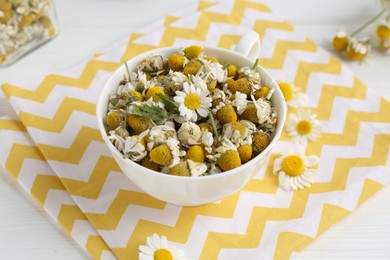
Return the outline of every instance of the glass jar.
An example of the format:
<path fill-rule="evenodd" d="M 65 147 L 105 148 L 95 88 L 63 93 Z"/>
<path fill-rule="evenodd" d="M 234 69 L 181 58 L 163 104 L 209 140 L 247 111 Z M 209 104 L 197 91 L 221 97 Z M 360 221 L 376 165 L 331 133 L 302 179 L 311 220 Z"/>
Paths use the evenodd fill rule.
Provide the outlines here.
<path fill-rule="evenodd" d="M 0 67 L 11 64 L 24 55 L 40 46 L 56 36 L 58 32 L 58 23 L 56 17 L 54 6 L 51 0 L 0 0 Z"/>

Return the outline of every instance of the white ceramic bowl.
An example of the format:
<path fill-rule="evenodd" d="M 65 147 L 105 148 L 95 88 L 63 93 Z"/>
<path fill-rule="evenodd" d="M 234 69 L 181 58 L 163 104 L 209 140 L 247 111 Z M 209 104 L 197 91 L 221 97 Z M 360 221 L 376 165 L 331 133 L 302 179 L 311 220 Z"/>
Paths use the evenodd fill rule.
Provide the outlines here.
<path fill-rule="evenodd" d="M 98 123 L 101 134 L 110 151 L 125 175 L 129 177 L 139 188 L 148 194 L 160 200 L 182 206 L 195 206 L 217 201 L 235 193 L 241 189 L 265 164 L 282 131 L 286 116 L 286 107 L 283 95 L 279 89 L 274 79 L 262 68 L 258 65 L 257 70 L 260 74 L 262 79 L 262 84 L 275 89 L 271 99 L 272 103 L 276 110 L 278 118 L 277 126 L 269 146 L 260 154 L 248 162 L 239 167 L 219 174 L 197 177 L 187 177 L 175 176 L 161 173 L 150 170 L 128 159 L 124 159 L 122 154 L 115 148 L 113 144 L 109 141 L 105 126 L 105 120 L 110 96 L 116 93 L 117 88 L 126 71 L 125 66 L 120 66 L 106 83 L 99 97 L 96 110 Z M 244 36 L 238 45 L 235 51 L 219 48 L 204 47 L 205 54 L 215 57 L 223 64 L 230 63 L 239 67 L 252 67 L 255 61 L 237 52 L 238 51 L 248 56 L 258 55 L 259 47 L 259 43 L 258 36 L 254 37 L 253 31 L 248 35 Z M 127 63 L 130 71 L 135 71 L 136 66 L 144 59 L 152 54 L 159 53 L 166 57 L 179 51 L 179 47 L 166 47 L 143 53 L 130 59 Z"/>

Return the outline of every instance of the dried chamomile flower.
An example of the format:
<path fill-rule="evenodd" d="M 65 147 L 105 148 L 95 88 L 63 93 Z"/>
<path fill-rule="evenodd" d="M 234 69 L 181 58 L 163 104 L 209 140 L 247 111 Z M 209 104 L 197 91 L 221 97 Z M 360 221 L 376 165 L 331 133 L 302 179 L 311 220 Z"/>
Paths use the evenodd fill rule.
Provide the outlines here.
<path fill-rule="evenodd" d="M 253 137 L 252 146 L 253 150 L 253 154 L 256 156 L 265 150 L 265 148 L 269 145 L 271 141 L 270 136 L 266 133 L 261 131 L 257 131 L 259 132 L 254 133 Z"/>
<path fill-rule="evenodd" d="M 245 94 L 248 95 L 252 92 L 251 84 L 248 78 L 242 78 L 232 82 L 230 83 L 232 84 L 228 84 L 229 89 L 233 94 L 237 92 L 240 92 Z"/>
<path fill-rule="evenodd" d="M 142 93 L 141 93 L 137 91 L 133 90 L 129 92 L 130 97 L 133 97 L 135 101 L 140 101 L 140 102 L 144 101 L 144 97 L 143 97 Z"/>
<path fill-rule="evenodd" d="M 230 64 L 229 65 L 227 68 L 227 76 L 230 77 L 234 77 L 236 76 L 238 72 L 238 68 L 234 65 Z"/>
<path fill-rule="evenodd" d="M 183 50 L 185 57 L 190 60 L 197 58 L 201 53 L 203 50 L 204 49 L 200 46 L 189 46 Z"/>
<path fill-rule="evenodd" d="M 175 165 L 171 168 L 170 168 L 168 173 L 172 175 L 179 176 L 191 176 L 191 173 L 187 162 L 185 161 L 186 162 L 181 162 Z"/>
<path fill-rule="evenodd" d="M 107 126 L 112 129 L 115 129 L 122 123 L 123 119 L 123 114 L 121 111 L 117 110 L 112 110 L 107 114 L 106 121 Z"/>
<path fill-rule="evenodd" d="M 177 139 L 176 131 L 175 128 L 173 128 L 167 125 L 157 125 L 159 126 L 154 126 L 150 129 L 149 134 L 147 140 L 147 148 L 149 151 L 158 146 L 159 145 L 166 143 L 168 139 L 173 138 L 173 139 Z"/>
<path fill-rule="evenodd" d="M 235 108 L 236 106 L 237 114 L 240 115 L 241 115 L 246 108 L 247 104 L 248 104 L 247 95 L 243 93 L 239 92 L 236 92 L 234 95 L 234 101 L 233 99 L 232 104 Z"/>
<path fill-rule="evenodd" d="M 370 49 L 370 46 L 367 40 L 361 41 L 355 40 L 357 39 L 352 38 L 350 41 L 350 42 L 347 49 L 347 58 L 351 60 L 361 60 L 365 58 L 368 54 Z"/>
<path fill-rule="evenodd" d="M 125 158 L 128 158 L 136 162 L 141 161 L 147 154 L 145 147 L 141 142 L 142 138 L 143 138 L 142 134 L 139 136 L 130 136 L 126 138 L 125 145 L 122 152 L 123 152 Z"/>
<path fill-rule="evenodd" d="M 347 48 L 349 44 L 349 38 L 347 34 L 344 30 L 339 30 L 336 34 L 334 38 L 333 39 L 333 47 L 338 51 L 345 51 Z"/>
<path fill-rule="evenodd" d="M 213 131 L 213 130 L 212 126 L 208 123 L 202 123 L 198 125 L 201 131 L 206 132 L 208 132 L 212 133 Z"/>
<path fill-rule="evenodd" d="M 158 86 L 154 86 L 154 87 L 149 88 L 146 93 L 145 98 L 146 100 L 150 100 L 148 99 L 152 98 L 154 102 L 159 102 L 160 100 L 160 99 L 157 94 L 160 94 L 165 95 L 165 92 L 163 88 Z"/>
<path fill-rule="evenodd" d="M 184 159 L 189 159 L 195 162 L 199 162 L 203 163 L 205 160 L 205 156 L 203 148 L 199 145 L 195 145 L 191 147 L 189 147 L 191 148 L 187 151 L 185 157 L 184 155 Z"/>
<path fill-rule="evenodd" d="M 238 167 L 241 166 L 241 160 L 238 152 L 233 150 L 228 150 L 225 152 L 218 158 L 217 163 L 220 168 L 224 171 L 227 171 Z"/>
<path fill-rule="evenodd" d="M 141 165 L 151 170 L 158 171 L 159 171 L 160 167 L 161 166 L 157 164 L 150 160 L 149 156 L 147 156 L 143 158 L 141 162 Z"/>
<path fill-rule="evenodd" d="M 261 124 L 265 123 L 268 119 L 269 120 L 271 113 L 271 108 L 270 103 L 262 99 L 255 100 L 253 96 L 252 95 L 252 99 L 257 111 L 256 112 L 257 117 L 258 119 L 258 123 Z"/>
<path fill-rule="evenodd" d="M 185 64 L 186 58 L 184 56 L 177 54 L 172 54 L 168 59 L 168 66 L 171 70 L 175 71 L 179 71 L 182 70 Z"/>
<path fill-rule="evenodd" d="M 200 60 L 190 60 L 185 66 L 183 70 L 183 74 L 188 76 L 189 75 L 196 75 L 200 69 L 201 69 L 203 64 L 202 63 Z"/>
<path fill-rule="evenodd" d="M 217 111 L 217 119 L 223 124 L 224 124 L 237 121 L 237 115 L 232 105 L 230 104 L 224 106 Z"/>
<path fill-rule="evenodd" d="M 148 129 L 153 125 L 151 121 L 150 120 L 139 116 L 134 114 L 131 114 L 127 115 L 127 124 L 133 129 L 136 134 L 143 132 Z"/>
<path fill-rule="evenodd" d="M 252 146 L 248 144 L 244 144 L 244 145 L 239 146 L 237 150 L 238 152 L 242 163 L 246 163 L 247 162 L 251 159 L 253 150 L 252 151 Z"/>
<path fill-rule="evenodd" d="M 196 124 L 192 122 L 187 122 L 183 124 L 180 127 L 177 132 L 177 136 L 182 145 L 189 147 L 196 144 L 199 144 L 201 140 L 202 134 L 200 127 Z"/>
<path fill-rule="evenodd" d="M 167 144 L 162 144 L 154 148 L 150 151 L 149 157 L 150 155 L 150 160 L 155 163 L 162 166 L 168 166 L 172 163 L 173 157 L 170 149 Z"/>
<path fill-rule="evenodd" d="M 261 98 L 265 99 L 269 99 L 268 95 L 270 94 L 270 88 L 266 86 L 262 86 L 262 87 L 259 88 L 261 89 L 256 90 L 254 94 L 255 99 L 257 100 Z"/>
<path fill-rule="evenodd" d="M 163 71 L 166 60 L 162 55 L 151 55 L 151 56 L 142 61 L 137 67 L 138 69 L 139 70 L 150 73 L 154 73 Z"/>

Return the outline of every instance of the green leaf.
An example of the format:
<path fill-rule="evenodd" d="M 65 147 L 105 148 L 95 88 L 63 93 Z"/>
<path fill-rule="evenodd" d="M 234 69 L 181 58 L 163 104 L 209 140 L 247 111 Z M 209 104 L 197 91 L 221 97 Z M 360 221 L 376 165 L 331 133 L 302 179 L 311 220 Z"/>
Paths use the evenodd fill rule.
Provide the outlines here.
<path fill-rule="evenodd" d="M 157 121 L 168 118 L 169 116 L 167 111 L 163 108 L 156 106 L 147 105 L 143 105 L 141 106 L 134 106 L 133 109 L 133 114 L 142 117 L 146 119 L 149 119 L 153 121 Z"/>
<path fill-rule="evenodd" d="M 165 95 L 161 93 L 156 93 L 157 96 L 162 102 L 166 107 L 167 109 L 170 113 L 179 114 L 179 110 L 176 104 Z"/>

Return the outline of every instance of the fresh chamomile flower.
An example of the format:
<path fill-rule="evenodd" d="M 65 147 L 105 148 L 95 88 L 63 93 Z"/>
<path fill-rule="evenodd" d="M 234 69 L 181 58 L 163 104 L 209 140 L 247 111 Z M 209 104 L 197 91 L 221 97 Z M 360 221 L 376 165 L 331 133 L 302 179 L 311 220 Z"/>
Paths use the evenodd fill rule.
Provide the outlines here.
<path fill-rule="evenodd" d="M 139 254 L 139 259 L 142 260 L 187 260 L 183 251 L 171 245 L 165 236 L 160 237 L 156 234 L 154 234 L 147 238 L 146 245 L 140 245 L 139 248 L 140 253 Z"/>
<path fill-rule="evenodd" d="M 287 105 L 291 107 L 297 108 L 298 107 L 304 105 L 307 99 L 307 95 L 303 93 L 299 92 L 300 91 L 300 87 L 296 87 L 293 83 L 283 82 L 278 82 L 279 87 L 282 92 Z"/>
<path fill-rule="evenodd" d="M 196 124 L 192 122 L 184 122 L 178 130 L 177 133 L 178 138 L 183 145 L 187 147 L 200 143 L 202 136 L 202 132 L 199 126 Z"/>
<path fill-rule="evenodd" d="M 202 117 L 207 117 L 209 113 L 208 108 L 212 106 L 211 103 L 212 99 L 208 96 L 210 91 L 201 89 L 196 87 L 192 84 L 188 84 L 186 81 L 183 85 L 183 91 L 176 91 L 176 95 L 173 100 L 179 104 L 179 110 L 181 116 L 185 116 L 187 120 L 197 121 L 198 117 L 198 113 Z"/>
<path fill-rule="evenodd" d="M 349 38 L 347 34 L 344 30 L 338 30 L 334 38 L 333 39 L 333 47 L 338 51 L 344 51 L 347 49 L 349 42 Z"/>
<path fill-rule="evenodd" d="M 317 170 L 311 168 L 319 163 L 319 158 L 316 156 L 306 156 L 299 152 L 286 152 L 280 157 L 275 160 L 274 165 L 274 169 L 273 171 L 276 176 L 278 174 L 279 184 L 284 190 L 289 191 L 300 189 L 311 186 L 311 184 L 314 180 L 314 178 L 317 174 Z"/>
<path fill-rule="evenodd" d="M 294 142 L 298 142 L 302 144 L 308 141 L 314 141 L 320 137 L 322 129 L 318 120 L 316 120 L 317 114 L 310 114 L 310 110 L 305 110 L 299 109 L 297 115 L 291 113 L 286 124 L 286 128 L 288 135 L 292 137 Z"/>
<path fill-rule="evenodd" d="M 348 59 L 353 60 L 361 60 L 365 58 L 368 54 L 370 50 L 370 46 L 368 40 L 358 40 L 354 38 L 352 38 L 349 43 L 346 54 Z"/>

